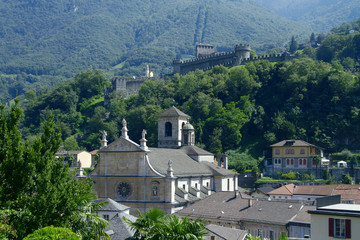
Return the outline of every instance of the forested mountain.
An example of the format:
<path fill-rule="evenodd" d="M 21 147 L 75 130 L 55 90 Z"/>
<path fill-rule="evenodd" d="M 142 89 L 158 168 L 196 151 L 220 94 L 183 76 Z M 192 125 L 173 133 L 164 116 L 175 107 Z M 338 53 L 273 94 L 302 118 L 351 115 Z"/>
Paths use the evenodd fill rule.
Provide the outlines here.
<path fill-rule="evenodd" d="M 148 129 L 147 139 L 150 146 L 157 146 L 157 114 L 174 105 L 191 116 L 191 123 L 195 126 L 197 143 L 203 147 L 215 153 L 227 151 L 231 156 L 240 155 L 253 163 L 271 143 L 285 139 L 303 139 L 326 149 L 327 152 L 340 151 L 345 148 L 355 150 L 360 148 L 360 139 L 358 135 L 360 100 L 360 82 L 358 73 L 345 72 L 342 68 L 359 66 L 360 46 L 360 20 L 332 29 L 321 43 L 320 47 L 314 48 L 310 46 L 295 52 L 293 61 L 270 63 L 264 60 L 230 68 L 218 66 L 206 72 L 198 70 L 183 76 L 175 75 L 152 81 L 145 81 L 138 94 L 125 98 L 115 92 L 110 95 L 110 103 L 104 108 L 104 87 L 109 86 L 110 82 L 100 70 L 88 70 L 78 73 L 74 78 L 48 91 L 36 92 L 28 91 L 22 104 L 25 110 L 25 116 L 22 122 L 22 132 L 26 138 L 31 139 L 39 132 L 39 125 L 53 113 L 62 133 L 65 149 L 85 148 L 91 150 L 98 148 L 101 131 L 107 130 L 110 143 L 119 136 L 122 118 L 127 118 L 130 138 L 135 139 L 140 137 L 142 129 Z M 350 33 L 347 29 L 355 29 Z"/>
<path fill-rule="evenodd" d="M 54 85 L 65 80 L 81 70 L 90 68 L 107 70 L 116 65 L 116 74 L 139 75 L 148 62 L 156 75 L 168 72 L 172 59 L 181 54 L 193 54 L 195 44 L 202 42 L 214 44 L 221 50 L 231 50 L 235 44 L 248 43 L 258 51 L 284 46 L 292 36 L 307 36 L 311 33 L 310 29 L 303 27 L 299 24 L 280 17 L 251 1 L 213 0 L 204 1 L 192 0 L 177 1 L 173 0 L 63 0 L 59 1 L 51 0 L 0 0 L 0 68 L 1 100 L 7 100 L 32 88 L 36 89 L 48 85 Z"/>
<path fill-rule="evenodd" d="M 286 18 L 309 26 L 316 32 L 327 32 L 335 26 L 347 22 L 353 21 L 360 17 L 360 0 L 252 0 L 258 3 L 279 15 Z"/>

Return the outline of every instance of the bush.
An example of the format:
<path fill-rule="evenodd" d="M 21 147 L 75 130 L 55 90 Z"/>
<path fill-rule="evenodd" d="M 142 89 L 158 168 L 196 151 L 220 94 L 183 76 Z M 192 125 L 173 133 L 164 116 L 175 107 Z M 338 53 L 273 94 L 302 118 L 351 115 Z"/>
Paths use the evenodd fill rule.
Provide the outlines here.
<path fill-rule="evenodd" d="M 70 229 L 57 227 L 49 226 L 50 227 L 45 227 L 38 230 L 24 238 L 24 240 L 82 240 L 81 236 L 78 235 L 71 231 Z"/>

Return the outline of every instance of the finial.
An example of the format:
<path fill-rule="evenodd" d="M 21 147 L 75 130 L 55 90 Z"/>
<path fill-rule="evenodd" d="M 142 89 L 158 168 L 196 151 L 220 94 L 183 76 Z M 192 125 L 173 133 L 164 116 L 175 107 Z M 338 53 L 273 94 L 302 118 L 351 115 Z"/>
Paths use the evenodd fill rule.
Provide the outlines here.
<path fill-rule="evenodd" d="M 145 139 L 145 134 L 146 136 L 147 132 L 144 128 L 142 131 L 142 139 Z"/>
<path fill-rule="evenodd" d="M 78 170 L 78 174 L 76 175 L 80 176 L 83 176 L 83 170 L 81 161 L 80 160 L 77 162 Z"/>
<path fill-rule="evenodd" d="M 107 134 L 108 133 L 104 130 L 103 132 L 102 130 L 102 135 L 101 146 L 100 150 L 101 149 L 107 146 L 107 142 L 108 142 L 106 138 Z"/>
<path fill-rule="evenodd" d="M 122 122 L 123 127 L 121 131 L 122 132 L 122 136 L 120 136 L 126 139 L 129 139 L 127 132 L 128 132 L 127 125 L 127 123 L 125 119 L 123 119 Z"/>
<path fill-rule="evenodd" d="M 146 144 L 147 140 L 145 138 L 145 134 L 146 136 L 147 132 L 144 128 L 142 131 L 142 139 L 140 139 L 140 147 L 145 150 L 149 149 L 148 148 Z"/>
<path fill-rule="evenodd" d="M 169 160 L 168 163 L 167 175 L 171 177 L 173 177 L 173 173 L 172 162 L 173 161 Z"/>

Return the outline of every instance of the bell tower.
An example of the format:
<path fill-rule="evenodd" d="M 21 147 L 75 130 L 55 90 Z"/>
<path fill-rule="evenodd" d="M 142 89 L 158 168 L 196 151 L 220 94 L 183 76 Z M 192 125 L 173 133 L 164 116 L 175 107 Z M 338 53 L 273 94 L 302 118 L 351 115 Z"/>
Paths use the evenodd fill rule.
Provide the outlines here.
<path fill-rule="evenodd" d="M 184 126 L 188 121 L 190 117 L 175 107 L 173 106 L 164 112 L 158 115 L 158 148 L 177 148 L 181 146 L 183 141 L 181 132 Z"/>

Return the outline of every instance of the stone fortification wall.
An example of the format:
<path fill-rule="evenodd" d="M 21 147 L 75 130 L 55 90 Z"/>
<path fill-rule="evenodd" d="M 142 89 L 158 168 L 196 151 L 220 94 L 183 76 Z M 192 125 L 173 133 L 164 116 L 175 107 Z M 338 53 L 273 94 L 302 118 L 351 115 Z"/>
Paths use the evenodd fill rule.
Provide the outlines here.
<path fill-rule="evenodd" d="M 197 69 L 203 70 L 205 71 L 210 69 L 217 65 L 222 65 L 227 67 L 234 66 L 235 56 L 234 52 L 223 52 L 221 53 L 216 53 L 212 55 L 206 56 L 184 61 L 182 60 L 174 60 L 173 64 L 174 66 L 174 73 L 176 73 L 185 74 L 189 72 L 194 71 Z"/>
<path fill-rule="evenodd" d="M 250 57 L 250 53 L 251 49 L 250 45 L 243 44 L 241 45 L 236 45 L 233 52 L 218 52 L 213 54 L 184 61 L 180 59 L 173 60 L 174 74 L 178 73 L 182 75 L 195 70 L 198 69 L 205 71 L 210 69 L 218 65 L 222 65 L 228 67 L 230 67 L 244 64 L 248 62 L 251 62 L 259 60 L 268 60 L 269 62 L 288 61 L 294 58 L 286 53 L 270 55 L 265 55 L 253 58 Z"/>
<path fill-rule="evenodd" d="M 196 47 L 196 56 L 197 58 L 207 56 L 215 53 L 216 51 L 214 46 L 213 45 L 205 44 L 197 44 Z"/>
<path fill-rule="evenodd" d="M 150 78 L 145 77 L 131 78 L 115 77 L 111 80 L 112 82 L 112 90 L 117 92 L 118 93 L 122 93 L 125 97 L 138 92 L 144 82 Z"/>
<path fill-rule="evenodd" d="M 108 103 L 109 105 L 110 94 L 113 92 L 119 93 L 126 97 L 130 96 L 130 95 L 138 93 L 139 90 L 144 82 L 148 80 L 154 78 L 146 77 L 131 78 L 119 77 L 115 77 L 111 79 L 112 84 L 112 88 L 105 89 L 104 94 L 104 103 L 105 107 Z"/>

